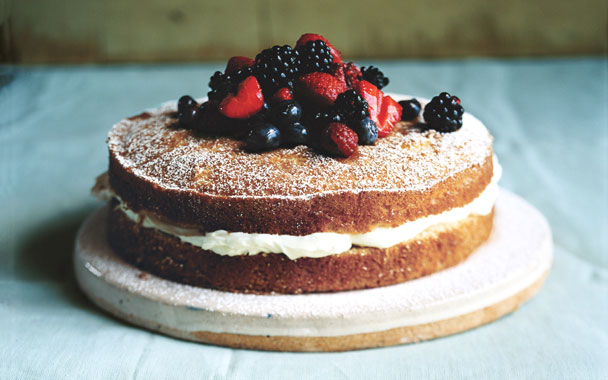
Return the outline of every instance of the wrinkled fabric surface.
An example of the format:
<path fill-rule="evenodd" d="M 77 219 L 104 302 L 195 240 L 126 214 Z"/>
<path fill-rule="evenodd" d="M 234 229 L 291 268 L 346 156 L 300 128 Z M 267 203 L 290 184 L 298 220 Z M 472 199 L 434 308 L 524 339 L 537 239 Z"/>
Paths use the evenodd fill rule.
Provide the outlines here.
<path fill-rule="evenodd" d="M 127 325 L 94 307 L 77 288 L 72 271 L 73 240 L 79 223 L 100 204 L 88 193 L 95 177 L 107 167 L 106 133 L 115 121 L 184 94 L 204 96 L 208 78 L 220 65 L 106 66 L 62 67 L 0 67 L 0 327 L 0 379 L 288 379 L 434 379 L 453 378 L 482 379 L 605 379 L 608 373 L 608 100 L 607 59 L 597 58 L 555 60 L 514 60 L 410 61 L 374 62 L 392 79 L 387 91 L 430 97 L 445 89 L 461 97 L 466 110 L 481 118 L 495 137 L 495 150 L 505 171 L 500 185 L 527 199 L 547 217 L 554 233 L 555 263 L 542 292 L 516 312 L 486 326 L 448 337 L 412 345 L 338 353 L 275 353 L 223 348 L 181 341 Z"/>

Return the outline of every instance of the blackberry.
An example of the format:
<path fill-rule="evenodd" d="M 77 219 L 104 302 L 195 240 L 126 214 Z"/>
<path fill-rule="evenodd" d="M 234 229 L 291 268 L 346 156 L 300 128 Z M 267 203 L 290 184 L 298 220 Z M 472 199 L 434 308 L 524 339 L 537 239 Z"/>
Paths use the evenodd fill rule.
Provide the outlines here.
<path fill-rule="evenodd" d="M 253 74 L 253 69 L 250 67 L 246 67 L 227 74 L 217 71 L 211 76 L 209 83 L 210 90 L 208 93 L 209 100 L 220 103 L 229 92 L 234 92 L 242 81 Z"/>
<path fill-rule="evenodd" d="M 345 120 L 349 123 L 355 123 L 367 117 L 370 115 L 367 101 L 362 98 L 355 90 L 347 90 L 339 95 L 333 105 L 335 112 L 344 116 Z"/>
<path fill-rule="evenodd" d="M 279 147 L 280 143 L 280 133 L 278 128 L 271 124 L 266 123 L 259 125 L 250 131 L 245 140 L 246 144 L 246 148 L 250 151 L 261 151 Z"/>
<path fill-rule="evenodd" d="M 362 67 L 361 71 L 363 80 L 365 80 L 375 85 L 379 89 L 381 89 L 389 84 L 389 79 L 377 68 L 373 66 L 367 67 Z"/>
<path fill-rule="evenodd" d="M 421 105 L 417 99 L 413 98 L 412 99 L 403 101 L 399 101 L 399 103 L 402 107 L 402 116 L 401 120 L 406 121 L 410 121 L 418 117 L 420 113 L 421 109 Z"/>
<path fill-rule="evenodd" d="M 357 133 L 358 137 L 358 143 L 361 145 L 373 145 L 376 141 L 378 137 L 378 127 L 376 123 L 368 117 L 367 117 L 351 125 L 351 128 Z"/>
<path fill-rule="evenodd" d="M 298 51 L 293 49 L 287 45 L 282 46 L 276 46 L 264 50 L 256 56 L 255 63 L 253 67 L 253 71 L 265 92 L 266 93 L 274 93 L 276 89 L 283 87 L 293 88 L 294 84 L 294 79 L 299 75 L 300 63 L 300 59 Z"/>
<path fill-rule="evenodd" d="M 462 124 L 462 117 L 464 110 L 460 103 L 460 99 L 455 96 L 451 96 L 448 92 L 443 92 L 434 98 L 425 106 L 423 115 L 425 122 L 429 128 L 442 132 L 452 132 L 461 128 Z"/>
<path fill-rule="evenodd" d="M 332 70 L 333 56 L 330 49 L 324 41 L 320 40 L 306 42 L 306 44 L 297 48 L 301 61 L 301 68 L 302 74 L 313 72 L 331 72 Z"/>

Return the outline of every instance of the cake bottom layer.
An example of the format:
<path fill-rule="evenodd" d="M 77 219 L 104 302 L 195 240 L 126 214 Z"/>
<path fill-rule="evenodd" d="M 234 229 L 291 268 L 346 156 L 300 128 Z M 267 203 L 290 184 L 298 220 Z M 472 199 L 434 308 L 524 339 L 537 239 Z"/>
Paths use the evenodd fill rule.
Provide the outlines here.
<path fill-rule="evenodd" d="M 354 247 L 345 253 L 318 258 L 303 258 L 291 260 L 282 254 L 261 254 L 249 256 L 223 256 L 183 242 L 177 238 L 154 229 L 145 228 L 129 219 L 119 208 L 112 208 L 108 220 L 108 240 L 112 248 L 124 259 L 137 267 L 164 278 L 190 285 L 233 292 L 254 293 L 275 293 L 294 294 L 320 292 L 331 292 L 378 287 L 395 284 L 434 273 L 462 262 L 479 246 L 488 239 L 492 228 L 494 211 L 487 215 L 472 215 L 458 222 L 434 226 L 421 233 L 415 238 L 388 248 Z"/>

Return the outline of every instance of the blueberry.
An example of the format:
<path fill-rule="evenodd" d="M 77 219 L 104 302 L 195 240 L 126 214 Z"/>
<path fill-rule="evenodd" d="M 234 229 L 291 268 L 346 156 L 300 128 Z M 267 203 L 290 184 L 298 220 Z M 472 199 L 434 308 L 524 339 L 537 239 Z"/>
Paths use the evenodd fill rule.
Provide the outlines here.
<path fill-rule="evenodd" d="M 375 143 L 378 137 L 378 128 L 375 122 L 368 118 L 366 118 L 358 122 L 352 124 L 351 128 L 357 133 L 358 137 L 358 141 L 360 145 L 371 145 Z"/>
<path fill-rule="evenodd" d="M 269 116 L 270 110 L 268 103 L 265 102 L 260 110 L 254 115 L 250 117 L 247 121 L 247 123 L 250 128 L 254 128 L 254 127 L 267 122 L 269 120 Z"/>
<path fill-rule="evenodd" d="M 188 108 L 190 108 L 196 105 L 197 105 L 197 103 L 195 99 L 188 95 L 183 95 L 178 101 L 178 112 L 181 112 Z"/>
<path fill-rule="evenodd" d="M 414 98 L 409 100 L 403 101 L 398 102 L 402 107 L 403 111 L 402 112 L 402 118 L 400 118 L 404 121 L 410 121 L 416 118 L 420 114 L 421 110 L 421 104 Z"/>
<path fill-rule="evenodd" d="M 324 127 L 333 122 L 343 122 L 343 117 L 341 114 L 331 111 L 329 112 L 318 112 L 314 114 L 311 123 L 315 126 L 320 127 Z"/>
<path fill-rule="evenodd" d="M 286 146 L 290 146 L 303 145 L 307 144 L 309 135 L 308 131 L 306 127 L 299 123 L 295 123 L 281 129 L 281 142 Z"/>
<path fill-rule="evenodd" d="M 260 151 L 267 150 L 279 147 L 280 143 L 280 133 L 278 128 L 271 124 L 265 123 L 259 125 L 250 131 L 245 140 L 247 149 L 251 151 Z"/>
<path fill-rule="evenodd" d="M 186 128 L 194 128 L 198 120 L 199 112 L 199 108 L 195 106 L 190 106 L 179 112 L 179 121 L 182 126 Z"/>
<path fill-rule="evenodd" d="M 286 127 L 292 124 L 299 122 L 301 118 L 302 113 L 302 109 L 300 105 L 296 101 L 288 100 L 280 103 L 273 109 L 274 118 L 274 122 L 280 127 Z"/>

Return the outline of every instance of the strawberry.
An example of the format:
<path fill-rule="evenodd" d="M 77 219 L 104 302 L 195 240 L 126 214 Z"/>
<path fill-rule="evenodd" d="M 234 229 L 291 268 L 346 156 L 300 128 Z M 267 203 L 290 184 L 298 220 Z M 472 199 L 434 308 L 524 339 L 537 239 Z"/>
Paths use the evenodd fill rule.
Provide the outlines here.
<path fill-rule="evenodd" d="M 328 127 L 323 130 L 321 134 L 321 146 L 328 152 L 337 156 L 349 157 L 357 150 L 358 142 L 358 135 L 346 125 L 338 122 L 333 122 L 328 125 Z"/>
<path fill-rule="evenodd" d="M 392 130 L 394 126 L 397 122 L 401 120 L 402 110 L 402 106 L 390 96 L 384 96 L 382 102 L 380 111 L 378 115 L 379 124 L 377 122 L 378 128 L 378 137 L 383 137 L 389 134 Z"/>
<path fill-rule="evenodd" d="M 264 100 L 261 88 L 255 76 L 249 76 L 239 84 L 236 94 L 229 93 L 221 102 L 219 106 L 220 113 L 229 118 L 236 119 L 246 119 L 252 116 L 262 109 L 264 104 Z"/>
<path fill-rule="evenodd" d="M 378 137 L 384 137 L 391 133 L 394 126 L 401 118 L 402 108 L 394 99 L 389 96 L 385 96 L 383 92 L 374 85 L 367 81 L 361 80 L 354 85 L 355 90 L 368 102 L 368 107 L 370 115 L 370 119 L 374 121 L 378 127 Z"/>
<path fill-rule="evenodd" d="M 279 103 L 286 100 L 293 100 L 293 95 L 292 91 L 288 88 L 284 87 L 277 90 L 273 96 L 273 100 L 275 103 Z"/>
<path fill-rule="evenodd" d="M 247 57 L 241 56 L 235 56 L 233 57 L 232 57 L 228 60 L 227 65 L 225 69 L 225 74 L 228 74 L 244 68 L 252 66 L 255 62 L 253 60 Z"/>
<path fill-rule="evenodd" d="M 370 119 L 374 121 L 378 125 L 379 129 L 380 127 L 378 116 L 380 112 L 382 101 L 384 96 L 383 92 L 374 85 L 364 80 L 362 80 L 355 83 L 354 88 L 367 102 L 370 115 Z"/>
<path fill-rule="evenodd" d="M 296 43 L 296 49 L 305 45 L 310 41 L 320 40 L 326 43 L 330 50 L 333 57 L 333 63 L 342 63 L 341 57 L 341 53 L 331 45 L 327 39 L 321 35 L 311 33 L 307 33 L 300 36 L 300 37 Z"/>
<path fill-rule="evenodd" d="M 339 95 L 347 89 L 345 83 L 332 75 L 327 73 L 318 72 L 314 72 L 305 75 L 299 78 L 296 84 L 296 90 L 299 95 L 303 97 L 305 101 L 311 102 L 323 107 L 331 106 Z"/>

